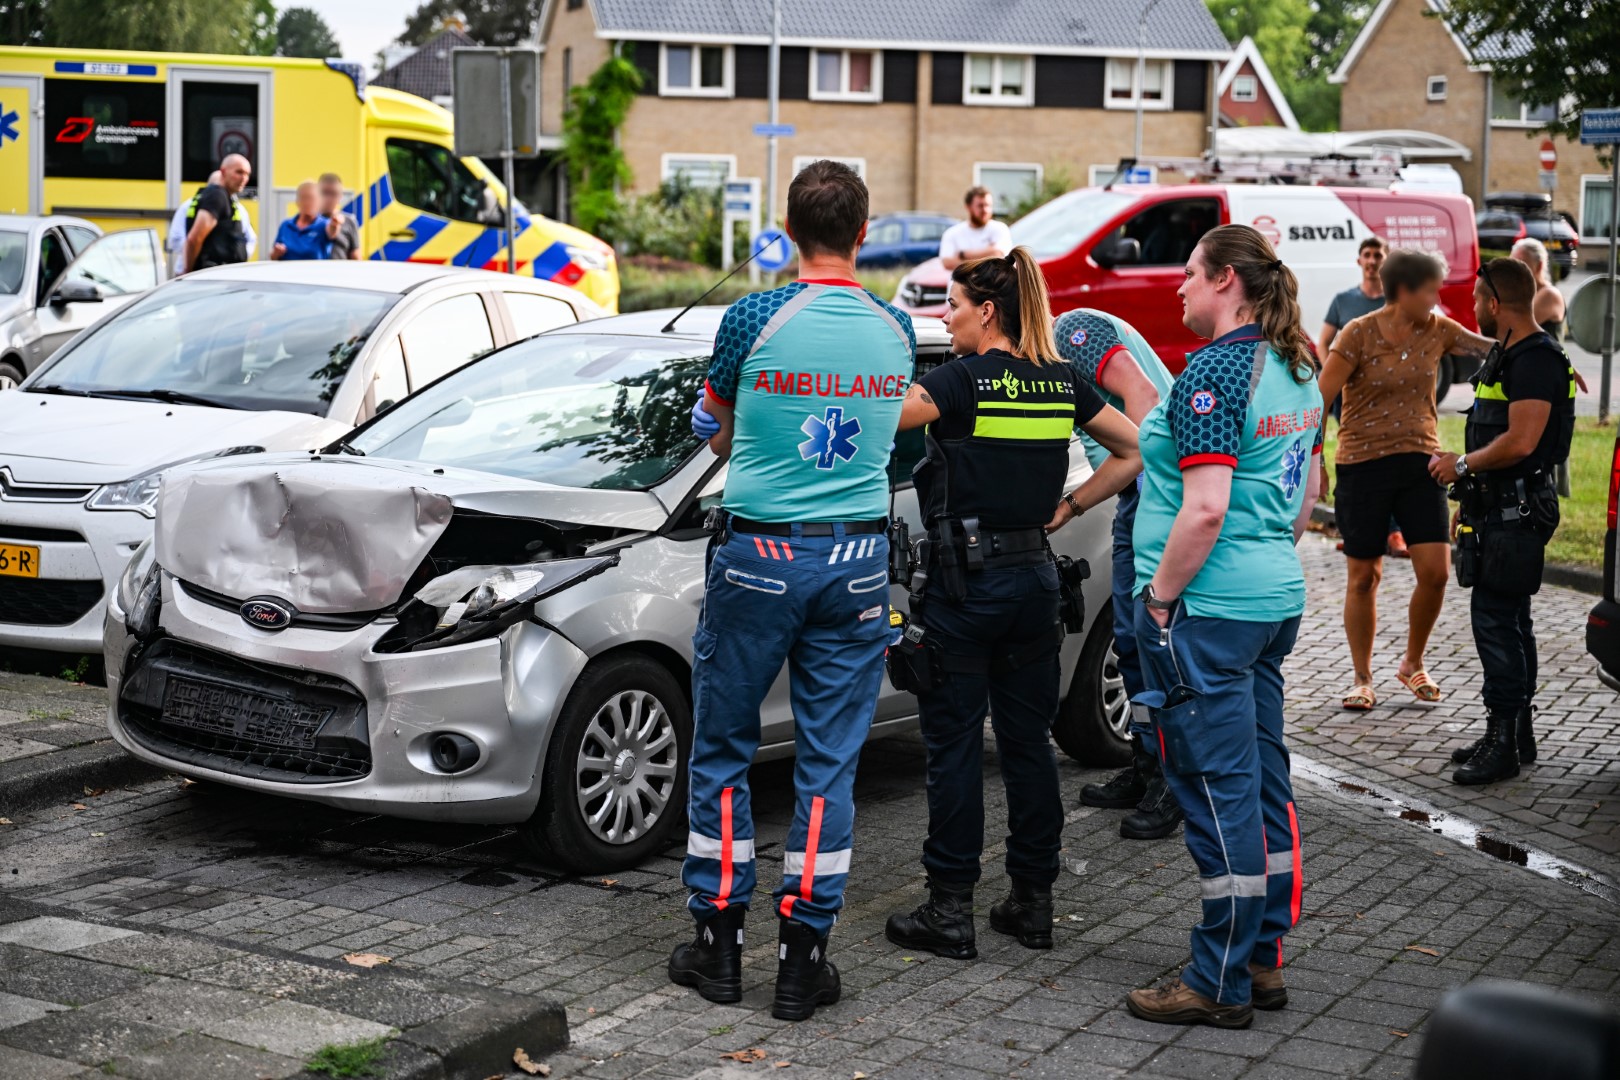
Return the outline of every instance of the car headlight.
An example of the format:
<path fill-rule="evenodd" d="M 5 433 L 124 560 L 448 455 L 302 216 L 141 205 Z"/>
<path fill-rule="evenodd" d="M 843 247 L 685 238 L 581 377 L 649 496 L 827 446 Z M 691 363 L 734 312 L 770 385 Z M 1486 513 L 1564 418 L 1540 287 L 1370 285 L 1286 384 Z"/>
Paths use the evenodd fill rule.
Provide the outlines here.
<path fill-rule="evenodd" d="M 161 485 L 162 474 L 169 469 L 182 465 L 213 458 L 264 452 L 264 446 L 236 446 L 171 462 L 125 481 L 104 485 L 91 496 L 86 505 L 89 510 L 136 511 L 149 518 L 155 517 L 155 505 Z"/>
<path fill-rule="evenodd" d="M 573 245 L 567 245 L 566 249 L 572 262 L 586 270 L 606 270 L 610 266 L 612 258 L 610 253 L 590 248 Z"/>
<path fill-rule="evenodd" d="M 618 564 L 621 556 L 617 553 L 519 566 L 468 566 L 430 581 L 400 613 L 398 627 L 377 643 L 379 652 L 418 651 L 457 645 L 493 637 L 534 614 L 536 605 L 542 600 L 593 577 Z"/>
<path fill-rule="evenodd" d="M 140 586 L 155 564 L 155 554 L 153 538 L 148 537 L 137 546 L 119 580 L 116 593 L 120 609 L 127 614 L 131 611 L 139 594 Z"/>
<path fill-rule="evenodd" d="M 153 541 L 149 538 L 138 547 L 118 584 L 118 600 L 125 614 L 125 625 L 132 636 L 143 641 L 151 637 L 157 630 L 161 605 L 161 571 L 155 559 Z"/>

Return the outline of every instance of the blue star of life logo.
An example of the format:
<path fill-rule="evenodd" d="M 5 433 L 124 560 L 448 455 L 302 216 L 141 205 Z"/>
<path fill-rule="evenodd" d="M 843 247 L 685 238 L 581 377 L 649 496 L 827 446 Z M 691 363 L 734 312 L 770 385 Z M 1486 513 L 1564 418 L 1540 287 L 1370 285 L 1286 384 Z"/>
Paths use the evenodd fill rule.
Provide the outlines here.
<path fill-rule="evenodd" d="M 833 469 L 836 460 L 849 461 L 859 450 L 852 439 L 862 431 L 858 418 L 844 419 L 842 406 L 828 406 L 822 419 L 810 414 L 800 428 L 810 438 L 797 446 L 804 460 L 814 460 L 816 469 Z"/>
<path fill-rule="evenodd" d="M 0 114 L 0 148 L 9 140 L 14 142 L 20 140 L 20 132 L 17 126 L 21 115 L 14 109 Z"/>
<path fill-rule="evenodd" d="M 1194 412 L 1200 415 L 1207 415 L 1213 411 L 1216 401 L 1214 394 L 1207 390 L 1201 390 L 1193 393 L 1190 404 Z"/>
<path fill-rule="evenodd" d="M 1297 439 L 1283 456 L 1279 481 L 1286 498 L 1291 499 L 1299 489 L 1303 481 L 1305 465 L 1307 456 L 1301 440 Z"/>

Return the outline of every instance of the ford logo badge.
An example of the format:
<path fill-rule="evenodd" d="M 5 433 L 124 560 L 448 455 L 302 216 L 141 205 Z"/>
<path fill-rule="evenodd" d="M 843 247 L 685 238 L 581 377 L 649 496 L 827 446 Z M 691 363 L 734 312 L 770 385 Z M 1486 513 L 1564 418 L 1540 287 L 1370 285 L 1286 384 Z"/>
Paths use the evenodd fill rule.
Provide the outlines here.
<path fill-rule="evenodd" d="M 257 597 L 245 601 L 240 608 L 240 615 L 247 624 L 261 630 L 276 631 L 286 628 L 292 621 L 295 612 L 288 603 L 269 597 Z"/>

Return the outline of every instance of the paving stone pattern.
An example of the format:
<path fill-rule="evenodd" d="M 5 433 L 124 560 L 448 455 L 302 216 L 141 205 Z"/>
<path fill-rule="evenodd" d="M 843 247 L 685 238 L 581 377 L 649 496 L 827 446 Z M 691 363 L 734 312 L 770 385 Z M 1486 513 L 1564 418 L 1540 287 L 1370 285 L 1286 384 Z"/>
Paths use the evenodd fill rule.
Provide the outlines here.
<path fill-rule="evenodd" d="M 0 764 L 46 754 L 56 750 L 110 741 L 105 719 L 106 689 L 65 680 L 6 671 L 0 673 Z"/>

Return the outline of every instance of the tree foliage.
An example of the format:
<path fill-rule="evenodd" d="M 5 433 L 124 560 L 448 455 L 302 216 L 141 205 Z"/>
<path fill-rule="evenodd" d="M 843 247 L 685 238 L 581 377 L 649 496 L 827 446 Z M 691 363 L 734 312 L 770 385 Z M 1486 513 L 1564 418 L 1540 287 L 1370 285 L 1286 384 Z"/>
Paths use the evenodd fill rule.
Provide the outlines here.
<path fill-rule="evenodd" d="M 1332 130 L 1338 127 L 1339 88 L 1327 82 L 1372 8 L 1368 0 L 1208 0 L 1208 5 L 1224 34 L 1234 43 L 1251 36 L 1302 127 L 1307 130 Z"/>
<path fill-rule="evenodd" d="M 605 223 L 610 222 L 620 210 L 619 187 L 631 181 L 632 173 L 616 138 L 642 84 L 642 74 L 635 65 L 615 52 L 588 80 L 570 91 L 568 107 L 563 118 L 563 151 L 572 191 L 571 206 L 575 224 L 593 234 Z"/>
<path fill-rule="evenodd" d="M 323 58 L 341 56 L 341 49 L 330 27 L 318 13 L 307 7 L 292 7 L 282 11 L 277 22 L 277 55 L 292 57 Z"/>
<path fill-rule="evenodd" d="M 44 0 L 0 0 L 0 43 L 7 45 L 37 46 L 45 44 L 46 25 Z"/>
<path fill-rule="evenodd" d="M 42 43 L 61 47 L 237 54 L 263 49 L 274 50 L 274 10 L 269 0 L 48 0 L 44 4 Z"/>
<path fill-rule="evenodd" d="M 450 23 L 459 23 L 468 35 L 482 44 L 493 46 L 513 46 L 531 38 L 539 17 L 541 0 L 425 0 L 406 19 L 406 25 L 398 40 L 404 44 L 421 45 Z"/>
<path fill-rule="evenodd" d="M 1475 57 L 1490 62 L 1494 80 L 1507 85 L 1519 99 L 1532 103 L 1560 103 L 1559 116 L 1546 127 L 1554 133 L 1577 139 L 1582 108 L 1620 106 L 1620 4 L 1612 0 L 1449 0 L 1446 20 Z"/>

